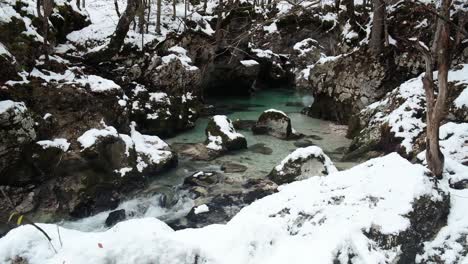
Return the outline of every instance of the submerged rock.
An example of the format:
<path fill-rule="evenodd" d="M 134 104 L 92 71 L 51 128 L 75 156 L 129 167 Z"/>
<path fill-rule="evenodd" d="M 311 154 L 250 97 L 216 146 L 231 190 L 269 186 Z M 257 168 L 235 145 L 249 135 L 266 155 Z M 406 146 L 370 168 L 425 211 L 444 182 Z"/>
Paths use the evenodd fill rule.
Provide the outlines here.
<path fill-rule="evenodd" d="M 235 150 L 246 149 L 247 147 L 247 142 L 245 138 L 242 134 L 236 132 L 232 123 L 226 116 L 221 115 L 217 115 L 212 117 L 209 122 L 205 131 L 207 138 L 206 143 L 208 148 L 217 151 L 222 152 Z"/>
<path fill-rule="evenodd" d="M 247 170 L 248 168 L 244 165 L 238 163 L 232 162 L 224 162 L 221 166 L 221 170 L 227 173 L 243 172 Z"/>
<path fill-rule="evenodd" d="M 188 156 L 194 160 L 209 161 L 214 159 L 219 156 L 219 152 L 211 149 L 206 146 L 205 144 L 201 143 L 175 143 L 177 144 L 172 144 L 173 149 L 180 155 L 184 156 Z"/>
<path fill-rule="evenodd" d="M 278 184 L 289 183 L 296 180 L 300 176 L 301 179 L 317 175 L 327 175 L 331 173 L 337 172 L 337 170 L 330 158 L 318 147 L 314 146 L 310 146 L 305 148 L 299 148 L 290 154 L 278 165 L 272 170 L 268 176 L 268 178 Z"/>
<path fill-rule="evenodd" d="M 256 123 L 252 128 L 252 132 L 255 134 L 267 134 L 281 139 L 285 139 L 290 138 L 293 134 L 293 132 L 290 119 L 284 112 L 273 109 L 271 109 L 263 112 L 258 119 Z"/>
<path fill-rule="evenodd" d="M 265 144 L 263 143 L 259 143 L 249 146 L 249 151 L 253 151 L 252 152 L 266 155 L 270 155 L 274 152 L 273 151 L 270 147 L 265 146 Z"/>
<path fill-rule="evenodd" d="M 250 131 L 255 124 L 257 122 L 254 120 L 242 120 L 238 119 L 233 121 L 233 125 L 236 130 L 241 130 Z"/>

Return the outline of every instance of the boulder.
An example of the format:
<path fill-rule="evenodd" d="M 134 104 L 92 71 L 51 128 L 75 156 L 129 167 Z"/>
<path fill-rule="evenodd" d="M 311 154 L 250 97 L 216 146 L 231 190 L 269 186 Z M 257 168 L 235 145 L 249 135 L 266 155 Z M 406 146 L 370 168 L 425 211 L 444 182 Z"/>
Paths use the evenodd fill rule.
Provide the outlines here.
<path fill-rule="evenodd" d="M 245 138 L 242 134 L 236 132 L 232 123 L 226 116 L 221 115 L 217 115 L 212 117 L 209 122 L 205 131 L 207 138 L 206 143 L 208 148 L 213 150 L 222 152 L 227 151 L 238 150 L 247 148 L 247 142 Z"/>
<path fill-rule="evenodd" d="M 119 209 L 121 210 L 116 210 L 109 213 L 108 217 L 106 218 L 105 223 L 106 227 L 111 227 L 118 223 L 126 219 L 126 213 L 125 209 Z"/>
<path fill-rule="evenodd" d="M 23 102 L 15 102 L 11 100 L 7 100 L 3 101 L 0 101 L 0 185 L 11 185 L 20 186 L 33 180 L 33 174 L 29 169 L 20 166 L 23 162 L 23 150 L 36 139 L 37 135 L 35 125 L 35 121 L 32 114 Z"/>
<path fill-rule="evenodd" d="M 290 119 L 284 112 L 273 109 L 271 109 L 263 112 L 260 116 L 255 124 L 252 128 L 252 132 L 255 134 L 267 134 L 281 139 L 285 139 L 289 138 L 293 136 L 293 132 Z"/>
<path fill-rule="evenodd" d="M 272 170 L 268 176 L 269 179 L 278 184 L 291 183 L 299 178 L 302 179 L 312 176 L 316 176 L 327 175 L 336 172 L 337 170 L 330 158 L 318 147 L 314 146 L 310 146 L 305 148 L 298 148 L 284 159 Z"/>

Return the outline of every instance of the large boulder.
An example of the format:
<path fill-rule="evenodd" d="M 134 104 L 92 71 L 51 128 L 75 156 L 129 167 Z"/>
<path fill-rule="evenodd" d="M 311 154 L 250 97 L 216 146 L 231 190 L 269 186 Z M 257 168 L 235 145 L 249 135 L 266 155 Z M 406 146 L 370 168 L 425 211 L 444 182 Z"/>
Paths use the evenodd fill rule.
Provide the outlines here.
<path fill-rule="evenodd" d="M 16 169 L 18 164 L 23 163 L 23 151 L 27 145 L 34 141 L 37 137 L 37 133 L 34 120 L 32 114 L 23 102 L 17 102 L 10 100 L 3 101 L 0 101 L 0 185 L 21 185 L 32 181 L 32 174 L 28 171 L 20 170 Z"/>
<path fill-rule="evenodd" d="M 247 142 L 245 138 L 242 134 L 236 132 L 232 123 L 230 119 L 223 115 L 216 115 L 211 118 L 209 122 L 205 131 L 207 137 L 206 142 L 208 148 L 217 151 L 227 151 L 238 150 L 247 148 Z"/>
<path fill-rule="evenodd" d="M 294 135 L 292 127 L 290 118 L 283 112 L 278 110 L 270 109 L 263 112 L 260 116 L 255 124 L 252 128 L 252 132 L 255 134 L 266 134 L 282 139 L 286 139 L 291 137 Z"/>
<path fill-rule="evenodd" d="M 298 179 L 304 179 L 313 176 L 319 176 L 326 175 L 337 172 L 337 170 L 330 158 L 317 146 L 311 146 L 303 148 L 298 148 L 281 161 L 281 163 L 274 168 L 272 170 L 268 176 L 268 178 L 278 184 L 283 184 L 292 182 Z"/>

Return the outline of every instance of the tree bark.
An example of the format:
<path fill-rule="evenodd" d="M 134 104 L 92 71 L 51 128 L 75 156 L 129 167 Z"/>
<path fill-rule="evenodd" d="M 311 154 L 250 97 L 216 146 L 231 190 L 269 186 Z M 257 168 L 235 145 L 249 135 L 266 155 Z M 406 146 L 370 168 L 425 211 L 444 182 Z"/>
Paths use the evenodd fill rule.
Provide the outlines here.
<path fill-rule="evenodd" d="M 177 0 L 173 0 L 172 2 L 173 6 L 173 15 L 172 19 L 175 20 L 176 18 L 176 5 L 177 1 L 176 3 Z"/>
<path fill-rule="evenodd" d="M 156 25 L 156 32 L 157 34 L 161 34 L 161 8 L 162 4 L 161 1 L 163 0 L 157 0 L 157 8 Z"/>
<path fill-rule="evenodd" d="M 109 44 L 101 50 L 94 53 L 89 54 L 86 59 L 88 62 L 95 63 L 110 59 L 119 52 L 123 44 L 130 27 L 130 25 L 136 14 L 141 5 L 141 0 L 127 0 L 127 6 L 124 12 L 121 16 L 118 23 L 115 31 L 111 37 Z"/>
<path fill-rule="evenodd" d="M 49 62 L 49 48 L 48 41 L 49 25 L 48 21 L 49 17 L 52 13 L 53 9 L 53 0 L 42 0 L 43 10 L 42 23 L 43 21 L 43 46 L 46 64 L 47 63 Z"/>
<path fill-rule="evenodd" d="M 450 30 L 448 20 L 439 18 L 437 21 L 437 29 L 431 52 L 424 47 L 420 47 L 423 53 L 426 63 L 426 72 L 423 81 L 423 85 L 425 92 L 427 108 L 426 115 L 426 121 L 427 125 L 426 130 L 426 160 L 429 168 L 436 177 L 442 178 L 444 166 L 444 156 L 440 150 L 439 141 L 439 126 L 445 115 L 448 92 L 448 73 L 450 65 Z M 436 99 L 435 92 L 435 85 L 433 79 L 433 64 L 431 54 L 437 58 L 438 70 L 438 94 Z M 440 15 L 445 18 L 450 18 L 450 10 L 451 0 L 443 0 L 440 11 Z"/>
<path fill-rule="evenodd" d="M 371 52 L 375 57 L 381 54 L 383 50 L 384 40 L 384 20 L 386 15 L 385 8 L 385 4 L 384 0 L 373 0 L 373 22 L 370 42 L 369 43 L 369 47 Z"/>

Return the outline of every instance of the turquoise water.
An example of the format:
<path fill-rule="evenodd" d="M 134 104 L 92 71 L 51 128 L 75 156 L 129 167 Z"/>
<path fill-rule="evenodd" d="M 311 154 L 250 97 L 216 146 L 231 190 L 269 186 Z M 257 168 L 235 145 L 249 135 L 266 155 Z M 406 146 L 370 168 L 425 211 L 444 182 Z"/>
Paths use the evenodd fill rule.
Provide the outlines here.
<path fill-rule="evenodd" d="M 148 188 L 138 191 L 128 200 L 123 202 L 117 209 L 124 209 L 133 214 L 128 218 L 155 217 L 165 221 L 186 215 L 194 205 L 194 201 L 181 194 L 175 187 L 183 182 L 184 178 L 198 171 L 216 171 L 225 175 L 226 182 L 211 190 L 213 195 L 226 192 L 243 190 L 238 183 L 248 178 L 263 178 L 267 176 L 273 167 L 280 163 L 285 157 L 297 148 L 292 141 L 281 140 L 267 135 L 254 135 L 249 131 L 238 130 L 246 137 L 249 147 L 260 142 L 273 150 L 271 155 L 260 154 L 247 150 L 232 152 L 209 162 L 195 161 L 183 157 L 179 157 L 179 166 L 161 175 L 154 175 L 150 180 Z M 256 120 L 263 111 L 271 108 L 283 111 L 291 118 L 293 127 L 296 131 L 316 138 L 311 140 L 328 154 L 339 169 L 348 168 L 356 164 L 339 162 L 342 155 L 335 149 L 348 147 L 350 140 L 345 138 L 343 129 L 338 133 L 332 123 L 299 114 L 304 104 L 311 104 L 311 99 L 287 90 L 271 90 L 260 92 L 251 98 L 212 98 L 207 102 L 214 105 L 218 112 L 225 114 L 231 119 Z M 170 144 L 179 143 L 196 143 L 205 141 L 205 129 L 209 118 L 205 117 L 198 120 L 195 128 L 172 138 L 165 141 Z M 85 231 L 94 231 L 105 230 L 104 223 L 109 211 L 80 220 L 61 224 L 66 227 Z M 247 171 L 240 173 L 223 173 L 220 168 L 224 162 L 233 162 L 241 164 L 247 167 Z M 177 202 L 169 208 L 160 205 L 161 193 Z"/>

